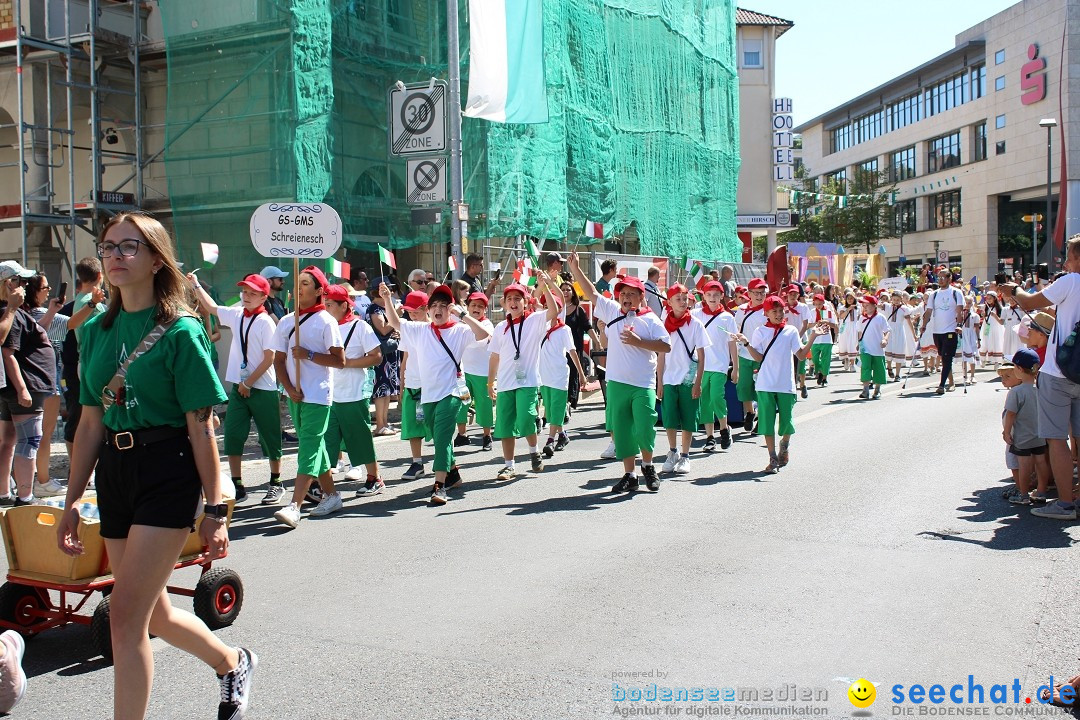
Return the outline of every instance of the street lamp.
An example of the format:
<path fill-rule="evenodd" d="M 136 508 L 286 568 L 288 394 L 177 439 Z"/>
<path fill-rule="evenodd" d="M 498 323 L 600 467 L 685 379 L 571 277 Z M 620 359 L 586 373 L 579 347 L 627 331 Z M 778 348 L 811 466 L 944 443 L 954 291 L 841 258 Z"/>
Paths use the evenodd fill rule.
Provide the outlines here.
<path fill-rule="evenodd" d="M 1054 272 L 1054 261 L 1055 249 L 1052 238 L 1051 193 L 1052 176 L 1051 171 L 1051 156 L 1052 130 L 1058 124 L 1054 117 L 1040 120 L 1039 125 L 1047 129 L 1047 164 L 1046 187 L 1046 240 L 1049 251 L 1048 269 L 1051 276 Z"/>

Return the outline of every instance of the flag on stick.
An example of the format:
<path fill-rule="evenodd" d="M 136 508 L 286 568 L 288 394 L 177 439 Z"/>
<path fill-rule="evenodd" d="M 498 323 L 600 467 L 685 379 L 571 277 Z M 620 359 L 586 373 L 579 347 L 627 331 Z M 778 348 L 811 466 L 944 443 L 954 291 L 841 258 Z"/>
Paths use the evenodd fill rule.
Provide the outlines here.
<path fill-rule="evenodd" d="M 348 280 L 351 272 L 351 267 L 349 263 L 341 262 L 331 258 L 330 262 L 331 268 L 330 268 L 332 275 L 345 280 Z"/>
<path fill-rule="evenodd" d="M 582 234 L 586 237 L 594 239 L 603 239 L 604 234 L 603 225 L 604 224 L 586 220 Z"/>
<path fill-rule="evenodd" d="M 218 245 L 210 243 L 200 243 L 204 263 L 211 266 L 216 265 L 219 257 L 219 249 Z"/>
<path fill-rule="evenodd" d="M 387 265 L 396 270 L 396 259 L 394 253 L 388 250 L 382 246 L 378 244 L 378 252 L 381 265 L 382 264 Z"/>
<path fill-rule="evenodd" d="M 531 239 L 527 238 L 525 240 L 525 248 L 534 267 L 539 267 L 540 263 L 539 252 L 537 247 Z"/>
<path fill-rule="evenodd" d="M 458 269 L 458 264 L 455 256 L 451 255 L 448 258 L 448 266 L 449 270 L 456 272 Z"/>

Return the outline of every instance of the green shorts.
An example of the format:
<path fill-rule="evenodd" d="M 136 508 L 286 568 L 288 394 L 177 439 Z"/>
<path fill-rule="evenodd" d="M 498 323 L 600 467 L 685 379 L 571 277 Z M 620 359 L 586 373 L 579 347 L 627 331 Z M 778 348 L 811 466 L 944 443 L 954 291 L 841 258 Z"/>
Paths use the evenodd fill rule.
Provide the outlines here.
<path fill-rule="evenodd" d="M 536 422 L 537 418 L 537 387 L 522 387 L 513 390 L 501 391 L 497 393 L 496 406 L 496 420 L 493 434 L 496 439 L 524 437 L 537 434 Z"/>
<path fill-rule="evenodd" d="M 448 395 L 437 402 L 423 404 L 424 416 L 428 434 L 433 440 L 434 449 L 433 470 L 445 472 L 453 468 L 456 464 L 453 452 L 453 438 L 456 427 L 456 420 L 462 404 L 461 399 L 453 395 Z"/>
<path fill-rule="evenodd" d="M 661 405 L 663 427 L 668 430 L 680 430 L 693 432 L 697 430 L 699 400 L 692 398 L 692 386 L 681 384 L 675 385 L 664 385 L 664 394 Z"/>
<path fill-rule="evenodd" d="M 829 375 L 832 355 L 833 343 L 820 343 L 811 346 L 811 353 L 815 369 L 815 371 L 827 377 Z"/>
<path fill-rule="evenodd" d="M 298 474 L 317 477 L 331 469 L 330 457 L 325 445 L 324 438 L 329 422 L 330 406 L 302 402 L 298 404 L 290 400 L 289 405 L 299 443 L 297 452 Z"/>
<path fill-rule="evenodd" d="M 271 460 L 279 460 L 282 456 L 281 424 L 279 396 L 276 390 L 251 389 L 249 397 L 245 398 L 238 393 L 238 385 L 234 385 L 229 394 L 228 406 L 225 417 L 224 446 L 226 456 L 242 456 L 250 428 L 251 421 L 254 420 L 263 452 Z"/>
<path fill-rule="evenodd" d="M 886 383 L 886 362 L 884 356 L 873 356 L 864 352 L 860 354 L 860 378 L 862 383 L 871 383 L 877 385 L 882 385 Z"/>
<path fill-rule="evenodd" d="M 543 401 L 545 415 L 549 424 L 556 427 L 562 427 L 566 414 L 566 410 L 568 402 L 568 391 L 564 389 L 558 389 L 543 385 L 539 388 L 541 397 Z"/>
<path fill-rule="evenodd" d="M 795 358 L 795 372 L 797 377 L 806 375 L 806 367 L 807 363 L 805 358 L 801 359 Z"/>
<path fill-rule="evenodd" d="M 417 420 L 416 411 L 418 407 L 422 407 L 420 403 L 421 389 L 411 389 L 403 388 L 400 404 L 401 408 L 401 421 L 400 436 L 403 441 L 418 438 L 431 439 L 428 428 L 424 420 Z"/>
<path fill-rule="evenodd" d="M 351 465 L 359 467 L 374 462 L 376 458 L 370 424 L 370 415 L 369 404 L 367 400 L 342 403 L 335 402 L 332 405 L 325 440 L 326 449 L 333 465 L 336 460 L 343 444 L 348 453 Z"/>
<path fill-rule="evenodd" d="M 493 427 L 494 420 L 493 403 L 487 389 L 487 376 L 475 375 L 464 373 L 467 385 L 472 397 L 471 407 L 475 410 L 475 423 L 480 427 L 488 429 Z M 456 421 L 460 424 L 467 424 L 469 404 L 464 404 Z"/>
<path fill-rule="evenodd" d="M 779 413 L 779 426 L 778 433 L 782 436 L 794 434 L 795 430 L 792 419 L 792 415 L 796 400 L 796 395 L 791 393 L 758 392 L 757 396 L 759 421 L 758 426 L 759 433 L 764 436 L 773 436 L 777 434 L 776 417 Z"/>
<path fill-rule="evenodd" d="M 756 400 L 754 371 L 759 367 L 759 363 L 739 356 L 738 360 L 739 364 L 739 377 L 737 385 L 737 389 L 738 399 L 742 402 L 752 401 Z"/>
<path fill-rule="evenodd" d="M 709 424 L 714 422 L 714 418 L 718 418 L 722 421 L 726 421 L 727 413 L 726 386 L 728 377 L 727 373 L 706 371 L 703 374 L 701 396 L 699 402 L 699 421 Z"/>
<path fill-rule="evenodd" d="M 640 451 L 652 452 L 655 444 L 656 428 L 656 394 L 654 388 L 645 388 L 608 380 L 607 385 L 608 421 L 615 442 L 616 457 L 620 460 L 636 456 Z"/>

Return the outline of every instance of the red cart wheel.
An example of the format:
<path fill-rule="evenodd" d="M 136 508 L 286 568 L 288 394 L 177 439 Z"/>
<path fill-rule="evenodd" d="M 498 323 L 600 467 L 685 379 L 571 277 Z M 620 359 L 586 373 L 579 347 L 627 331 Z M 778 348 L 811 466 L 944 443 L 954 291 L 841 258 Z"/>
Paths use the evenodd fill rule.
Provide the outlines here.
<path fill-rule="evenodd" d="M 48 621 L 34 614 L 46 610 L 49 606 L 48 598 L 42 596 L 43 591 L 33 587 L 16 583 L 6 582 L 0 588 L 0 619 L 17 626 L 23 635 L 31 635 L 35 632 L 34 627 Z"/>
<path fill-rule="evenodd" d="M 218 629 L 231 625 L 239 614 L 243 601 L 243 586 L 239 576 L 235 571 L 225 568 L 214 568 L 203 574 L 194 590 L 193 607 L 195 614 L 206 623 L 209 628 Z"/>

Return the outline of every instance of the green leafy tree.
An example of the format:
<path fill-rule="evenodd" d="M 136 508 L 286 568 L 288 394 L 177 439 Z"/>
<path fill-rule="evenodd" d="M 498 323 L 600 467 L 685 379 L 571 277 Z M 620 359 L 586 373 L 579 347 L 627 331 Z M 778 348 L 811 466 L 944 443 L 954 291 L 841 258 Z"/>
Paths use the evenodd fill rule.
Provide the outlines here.
<path fill-rule="evenodd" d="M 785 241 L 814 243 L 833 242 L 849 247 L 871 252 L 871 246 L 882 239 L 892 237 L 893 206 L 890 200 L 897 186 L 889 180 L 889 170 L 870 172 L 857 169 L 846 184 L 834 182 L 824 184 L 811 178 L 806 167 L 802 165 L 796 175 L 795 186 L 798 191 L 791 208 L 800 214 L 799 226 L 783 235 Z M 831 197 L 819 196 L 842 196 L 846 199 L 841 203 Z"/>

